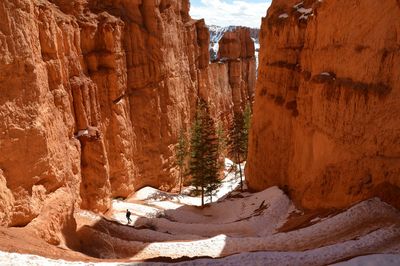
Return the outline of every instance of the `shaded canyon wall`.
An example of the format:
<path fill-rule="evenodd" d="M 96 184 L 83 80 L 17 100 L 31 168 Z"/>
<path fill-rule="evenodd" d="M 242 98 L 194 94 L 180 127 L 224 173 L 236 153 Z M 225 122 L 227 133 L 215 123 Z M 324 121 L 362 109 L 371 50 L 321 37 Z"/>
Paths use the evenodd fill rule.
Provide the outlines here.
<path fill-rule="evenodd" d="M 268 12 L 267 17 L 263 19 L 260 39 L 261 43 L 259 72 L 258 76 L 247 167 L 247 176 L 250 188 L 258 190 L 277 185 L 285 189 L 304 208 L 341 208 L 370 197 L 378 196 L 400 208 L 400 18 L 400 4 L 397 0 L 380 1 L 366 0 L 306 1 L 302 4 L 297 1 L 274 0 Z"/>

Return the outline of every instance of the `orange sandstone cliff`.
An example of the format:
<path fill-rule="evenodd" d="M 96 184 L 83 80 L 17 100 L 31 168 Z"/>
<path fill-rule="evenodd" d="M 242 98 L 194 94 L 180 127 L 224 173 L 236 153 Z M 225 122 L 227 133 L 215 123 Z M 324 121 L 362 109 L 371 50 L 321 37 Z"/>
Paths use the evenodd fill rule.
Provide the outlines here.
<path fill-rule="evenodd" d="M 254 43 L 250 35 L 251 28 L 237 27 L 233 32 L 226 32 L 219 42 L 218 58 L 206 68 L 202 68 L 199 72 L 199 94 L 203 99 L 207 99 L 211 108 L 212 116 L 218 118 L 227 127 L 232 119 L 233 112 L 242 112 L 248 104 L 252 104 L 254 96 L 256 77 L 256 63 Z M 207 30 L 207 42 L 209 42 L 209 34 Z M 207 53 L 209 48 L 207 44 Z"/>
<path fill-rule="evenodd" d="M 232 95 L 235 111 L 243 111 L 247 103 L 252 103 L 254 96 L 255 79 L 256 72 L 255 49 L 254 43 L 250 34 L 250 29 L 240 27 L 232 32 L 226 32 L 219 43 L 218 60 L 228 63 L 229 71 L 229 79 L 232 90 Z"/>
<path fill-rule="evenodd" d="M 203 20 L 195 21 L 189 17 L 189 0 L 91 0 L 87 1 L 79 0 L 5 0 L 0 3 L 0 219 L 0 226 L 28 226 L 38 229 L 44 238 L 53 244 L 60 241 L 59 232 L 74 225 L 72 214 L 77 207 L 101 212 L 107 210 L 112 197 L 127 196 L 136 189 L 147 185 L 169 190 L 177 185 L 173 151 L 180 129 L 188 130 L 198 97 L 208 100 L 215 118 L 223 118 L 227 122 L 235 103 L 241 105 L 251 97 L 255 80 L 255 68 L 250 61 L 255 59 L 249 53 L 233 58 L 238 62 L 247 61 L 238 67 L 222 63 L 209 64 L 209 33 Z"/>
<path fill-rule="evenodd" d="M 400 208 L 400 2 L 395 0 L 381 1 L 366 0 L 360 1 L 353 0 L 295 1 L 274 0 L 266 18 L 262 22 L 261 37 L 260 62 L 248 156 L 247 177 L 250 187 L 257 190 L 276 185 L 285 189 L 304 208 L 340 208 L 369 197 L 378 196 Z"/>

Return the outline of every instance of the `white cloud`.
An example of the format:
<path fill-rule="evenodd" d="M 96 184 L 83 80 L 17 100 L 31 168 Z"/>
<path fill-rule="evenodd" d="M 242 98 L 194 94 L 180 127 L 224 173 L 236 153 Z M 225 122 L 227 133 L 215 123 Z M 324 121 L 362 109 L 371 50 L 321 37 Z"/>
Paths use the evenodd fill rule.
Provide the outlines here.
<path fill-rule="evenodd" d="M 263 3 L 253 3 L 249 1 L 235 0 L 230 3 L 223 0 L 201 0 L 202 5 L 192 4 L 190 14 L 195 19 L 205 18 L 207 25 L 216 25 L 223 26 L 236 25 L 254 27 L 259 28 L 261 23 L 261 17 L 265 16 L 267 10 L 270 5 L 270 1 L 267 0 Z"/>

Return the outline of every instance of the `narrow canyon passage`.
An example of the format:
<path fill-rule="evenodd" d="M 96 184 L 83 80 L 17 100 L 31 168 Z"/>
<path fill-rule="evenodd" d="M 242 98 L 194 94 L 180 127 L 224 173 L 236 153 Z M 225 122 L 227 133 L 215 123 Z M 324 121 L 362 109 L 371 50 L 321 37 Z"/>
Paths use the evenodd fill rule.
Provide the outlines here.
<path fill-rule="evenodd" d="M 98 261 L 107 262 L 111 265 L 132 265 L 136 262 L 151 265 L 164 265 L 169 262 L 179 265 L 225 265 L 231 263 L 235 265 L 266 263 L 281 264 L 290 264 L 294 261 L 302 265 L 325 265 L 357 257 L 362 258 L 373 253 L 380 253 L 379 261 L 388 258 L 395 262 L 399 259 L 390 255 L 400 250 L 400 211 L 376 198 L 359 203 L 345 210 L 340 210 L 305 212 L 298 210 L 284 192 L 275 187 L 256 193 L 240 192 L 240 179 L 226 167 L 226 176 L 213 203 L 201 209 L 200 197 L 192 196 L 188 188 L 182 195 L 165 192 L 149 187 L 145 187 L 124 200 L 119 199 L 113 200 L 111 209 L 102 216 L 89 211 L 80 211 L 75 214 L 78 229 L 75 237 L 79 242 L 79 250 L 80 254 L 67 249 L 62 257 L 68 260 L 56 260 L 34 255 L 26 256 L 0 253 L 0 263 L 5 263 L 12 258 L 16 263 L 34 265 L 84 265 Z M 132 213 L 132 222 L 128 224 L 125 214 L 128 208 Z M 35 243 L 43 248 L 43 244 Z"/>
<path fill-rule="evenodd" d="M 347 265 L 369 262 L 380 265 L 399 265 L 400 258 L 400 0 L 262 0 L 235 1 L 143 0 L 1 0 L 0 10 L 0 265 L 89 265 L 93 263 L 161 265 L 171 263 L 186 265 L 324 265 L 337 263 Z M 223 13 L 221 20 L 252 19 L 262 6 L 261 29 L 234 25 L 215 25 L 197 16 Z M 131 212 L 132 223 L 127 224 L 126 210 Z"/>
<path fill-rule="evenodd" d="M 220 264 L 224 261 L 214 261 L 210 258 L 226 257 L 226 261 L 231 260 L 230 255 L 247 252 L 261 252 L 257 256 L 268 257 L 270 252 L 277 251 L 298 252 L 298 256 L 304 257 L 304 265 L 311 263 L 320 264 L 331 264 L 348 258 L 371 254 L 369 251 L 378 249 L 382 253 L 396 252 L 400 247 L 400 229 L 399 225 L 400 213 L 394 208 L 375 198 L 361 203 L 343 211 L 304 213 L 296 209 L 288 197 L 277 186 L 258 193 L 241 192 L 237 191 L 232 193 L 229 188 L 234 189 L 239 187 L 239 180 L 229 173 L 221 188 L 227 194 L 205 208 L 199 208 L 200 198 L 166 193 L 148 187 L 141 190 L 125 201 L 115 200 L 110 211 L 103 217 L 83 213 L 79 214 L 85 225 L 78 231 L 86 254 L 97 257 L 136 260 L 147 260 L 152 259 L 152 263 L 165 259 L 171 263 L 176 259 L 196 262 L 196 258 L 209 257 L 203 264 Z M 275 263 L 284 264 L 290 261 L 284 252 L 275 258 Z M 133 223 L 128 225 L 125 215 L 126 208 L 133 211 Z M 237 265 L 252 258 L 245 255 L 235 261 Z"/>

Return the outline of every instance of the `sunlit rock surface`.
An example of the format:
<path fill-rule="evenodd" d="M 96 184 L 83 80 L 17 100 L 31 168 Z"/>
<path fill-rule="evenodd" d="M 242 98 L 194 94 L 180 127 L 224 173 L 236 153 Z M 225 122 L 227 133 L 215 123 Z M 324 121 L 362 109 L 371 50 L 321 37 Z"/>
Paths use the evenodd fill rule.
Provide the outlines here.
<path fill-rule="evenodd" d="M 112 197 L 125 197 L 143 186 L 151 186 L 170 191 L 177 185 L 177 174 L 173 151 L 181 128 L 188 132 L 195 110 L 197 100 L 200 96 L 208 102 L 214 118 L 220 119 L 226 127 L 233 112 L 233 95 L 229 71 L 230 67 L 224 64 L 209 65 L 209 32 L 203 20 L 195 21 L 189 17 L 189 1 L 165 0 L 82 1 L 44 0 L 3 0 L 0 5 L 0 151 L 0 224 L 8 226 L 25 226 L 37 217 L 32 228 L 49 228 L 48 232 L 38 232 L 51 243 L 60 242 L 56 232 L 70 226 L 67 218 L 75 209 L 80 208 L 103 212 L 109 209 Z M 255 69 L 248 67 L 240 72 L 246 77 L 241 83 L 255 84 Z M 58 202 L 56 198 L 62 199 L 66 208 L 56 215 L 50 208 Z M 45 213 L 58 220 L 57 225 L 45 217 Z"/>

